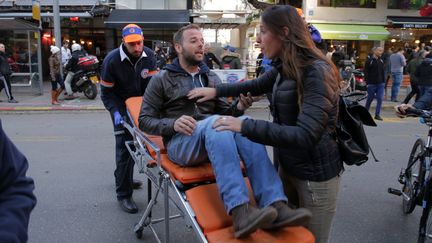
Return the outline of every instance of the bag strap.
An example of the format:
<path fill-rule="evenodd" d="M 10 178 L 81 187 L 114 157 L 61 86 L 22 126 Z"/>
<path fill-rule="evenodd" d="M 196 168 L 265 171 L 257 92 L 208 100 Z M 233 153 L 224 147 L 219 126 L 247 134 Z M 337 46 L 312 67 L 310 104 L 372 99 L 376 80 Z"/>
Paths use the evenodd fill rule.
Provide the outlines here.
<path fill-rule="evenodd" d="M 375 161 L 376 162 L 380 162 L 376 157 L 370 145 L 369 144 L 368 142 L 368 146 L 371 153 Z"/>

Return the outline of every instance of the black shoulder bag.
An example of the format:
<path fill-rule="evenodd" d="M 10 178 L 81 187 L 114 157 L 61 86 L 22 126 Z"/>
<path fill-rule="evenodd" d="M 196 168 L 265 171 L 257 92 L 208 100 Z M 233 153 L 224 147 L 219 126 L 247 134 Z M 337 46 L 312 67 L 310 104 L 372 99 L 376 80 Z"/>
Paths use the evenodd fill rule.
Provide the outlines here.
<path fill-rule="evenodd" d="M 377 126 L 375 122 L 366 108 L 358 103 L 358 100 L 354 101 L 350 100 L 347 96 L 341 96 L 339 102 L 339 112 L 336 130 L 336 137 L 339 147 L 341 158 L 344 163 L 348 165 L 356 165 L 358 166 L 368 161 L 368 155 L 370 150 L 376 162 L 378 162 L 368 143 L 366 135 L 364 130 L 363 125 L 372 126 Z"/>

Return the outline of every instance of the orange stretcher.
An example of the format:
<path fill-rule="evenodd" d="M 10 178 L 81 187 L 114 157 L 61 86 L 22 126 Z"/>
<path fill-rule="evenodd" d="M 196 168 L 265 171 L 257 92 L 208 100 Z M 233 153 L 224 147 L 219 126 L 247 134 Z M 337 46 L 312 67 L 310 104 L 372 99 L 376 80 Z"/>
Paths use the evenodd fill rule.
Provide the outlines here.
<path fill-rule="evenodd" d="M 201 242 L 240 243 L 253 242 L 290 243 L 311 243 L 315 241 L 313 235 L 305 227 L 287 227 L 274 231 L 259 230 L 246 238 L 238 239 L 234 238 L 231 216 L 227 214 L 215 183 L 215 177 L 210 163 L 192 167 L 182 167 L 170 161 L 160 136 L 148 135 L 138 129 L 138 117 L 141 109 L 142 97 L 132 97 L 127 100 L 126 104 L 129 117 L 133 124 L 123 124 L 131 134 L 134 140 L 127 141 L 126 145 L 140 172 L 145 174 L 148 180 L 148 205 L 140 220 L 135 226 L 134 231 L 137 238 L 142 238 L 143 229 L 147 227 L 151 230 L 157 241 L 162 242 L 152 225 L 163 222 L 165 227 L 163 236 L 164 242 L 170 242 L 169 220 L 182 217 L 188 226 L 192 227 L 197 236 Z M 163 196 L 164 219 L 152 219 L 152 210 L 159 196 Z M 248 179 L 244 177 L 249 189 L 249 194 L 254 204 L 254 199 Z M 175 209 L 179 213 L 175 215 L 169 214 Z"/>

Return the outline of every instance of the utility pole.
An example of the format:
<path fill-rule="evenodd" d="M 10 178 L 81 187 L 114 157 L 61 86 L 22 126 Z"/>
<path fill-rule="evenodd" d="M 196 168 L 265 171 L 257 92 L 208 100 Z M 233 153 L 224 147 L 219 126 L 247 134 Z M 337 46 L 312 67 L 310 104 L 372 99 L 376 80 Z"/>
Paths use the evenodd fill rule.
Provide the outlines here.
<path fill-rule="evenodd" d="M 42 63 L 41 46 L 42 25 L 42 20 L 40 14 L 40 1 L 38 0 L 32 0 L 32 19 L 37 20 L 39 24 L 38 29 L 37 48 L 37 52 L 38 64 L 37 62 L 38 69 L 37 74 L 38 72 L 37 78 L 38 76 L 39 95 L 43 95 L 43 79 L 42 66 L 41 61 Z M 33 79 L 34 75 L 30 75 L 30 81 L 32 86 L 34 85 L 33 83 Z M 36 71 L 31 69 L 30 68 L 31 72 L 35 72 Z M 28 34 L 29 36 L 29 31 Z"/>
<path fill-rule="evenodd" d="M 53 0 L 53 11 L 54 29 L 55 43 L 57 47 L 61 49 L 62 45 L 61 32 L 60 13 L 59 0 Z M 60 65 L 60 73 L 63 74 L 63 67 L 64 66 Z M 61 59 L 60 62 L 61 64 Z"/>

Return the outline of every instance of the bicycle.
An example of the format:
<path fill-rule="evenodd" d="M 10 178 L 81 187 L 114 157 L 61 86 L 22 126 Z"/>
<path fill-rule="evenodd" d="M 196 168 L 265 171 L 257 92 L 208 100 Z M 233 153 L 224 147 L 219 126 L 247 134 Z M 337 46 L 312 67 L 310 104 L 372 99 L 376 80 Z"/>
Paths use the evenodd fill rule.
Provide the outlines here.
<path fill-rule="evenodd" d="M 388 188 L 389 193 L 402 197 L 403 212 L 406 214 L 411 214 L 414 210 L 416 205 L 422 206 L 423 210 L 419 226 L 419 230 L 418 243 L 432 242 L 432 212 L 431 208 L 432 204 L 432 173 L 430 173 L 430 168 L 432 161 L 432 112 L 410 108 L 405 111 L 408 116 L 416 116 L 421 118 L 421 122 L 425 124 L 429 127 L 426 144 L 422 138 L 416 140 L 412 148 L 408 161 L 406 170 L 402 168 L 398 180 L 402 185 L 402 190 L 392 188 Z"/>

